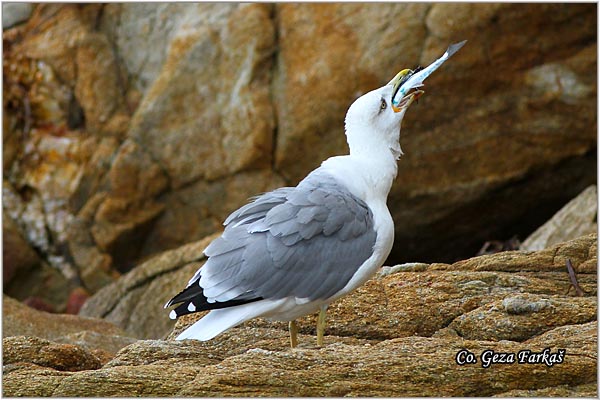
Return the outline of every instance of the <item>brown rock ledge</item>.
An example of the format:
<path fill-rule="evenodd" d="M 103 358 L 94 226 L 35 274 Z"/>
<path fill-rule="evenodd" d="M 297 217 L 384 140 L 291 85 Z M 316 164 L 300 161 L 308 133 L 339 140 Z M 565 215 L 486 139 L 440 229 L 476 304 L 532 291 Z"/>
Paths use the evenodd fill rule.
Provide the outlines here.
<path fill-rule="evenodd" d="M 70 333 L 70 347 L 29 337 L 5 337 L 5 363 L 3 382 L 4 396 L 175 396 L 180 397 L 279 396 L 387 396 L 594 396 L 596 392 L 597 351 L 596 250 L 597 236 L 592 234 L 537 252 L 516 251 L 478 257 L 452 264 L 423 264 L 390 268 L 352 294 L 333 304 L 330 309 L 324 347 L 315 347 L 314 315 L 301 319 L 300 348 L 289 350 L 286 324 L 257 319 L 230 330 L 208 342 L 159 340 L 141 340 L 122 348 L 114 357 L 94 350 L 90 343 L 95 333 Z M 95 295 L 86 305 L 87 311 L 95 309 L 109 317 L 119 310 L 121 321 L 128 321 L 127 328 L 146 334 L 168 319 L 162 304 L 204 260 L 200 253 L 211 237 L 152 258 Z M 516 355 L 522 350 L 541 352 L 548 348 L 553 353 L 565 349 L 564 361 L 553 365 L 509 363 L 482 368 L 482 353 L 487 350 Z M 575 296 L 564 264 L 567 258 L 571 260 L 585 296 Z M 456 355 L 464 348 L 477 357 L 477 364 L 456 365 Z M 195 316 L 179 320 L 171 337 L 199 317 Z M 38 348 L 54 349 L 50 357 L 40 357 Z M 77 339 L 87 341 L 87 347 L 78 347 Z"/>
<path fill-rule="evenodd" d="M 4 373 L 4 396 L 175 396 L 180 397 L 197 396 L 301 396 L 305 397 L 328 396 L 489 396 L 499 394 L 525 395 L 538 392 L 551 393 L 552 388 L 562 387 L 562 392 L 589 395 L 595 392 L 596 374 L 596 322 L 557 328 L 524 344 L 510 341 L 495 342 L 466 340 L 459 338 L 432 338 L 413 336 L 372 343 L 345 343 L 341 340 L 321 348 L 302 348 L 291 350 L 287 348 L 287 338 L 276 330 L 257 331 L 252 327 L 223 334 L 224 339 L 233 340 L 235 336 L 259 336 L 267 338 L 272 331 L 276 337 L 255 342 L 252 348 L 238 347 L 236 352 L 222 353 L 222 341 L 205 342 L 141 341 L 122 350 L 112 362 L 99 369 L 62 374 L 48 368 L 15 368 Z M 563 363 L 550 366 L 542 364 L 495 364 L 483 369 L 481 364 L 458 366 L 454 360 L 460 349 L 467 349 L 478 357 L 485 350 L 515 354 L 524 348 L 540 352 L 548 346 L 555 353 L 559 348 L 567 350 Z M 24 384 L 34 380 L 36 385 Z"/>

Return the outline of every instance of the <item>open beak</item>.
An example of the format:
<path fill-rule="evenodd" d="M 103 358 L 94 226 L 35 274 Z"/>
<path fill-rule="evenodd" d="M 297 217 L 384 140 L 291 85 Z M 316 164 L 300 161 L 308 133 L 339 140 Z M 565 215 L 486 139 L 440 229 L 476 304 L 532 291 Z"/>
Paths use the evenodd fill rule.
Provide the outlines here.
<path fill-rule="evenodd" d="M 424 91 L 418 88 L 411 88 L 406 95 L 396 102 L 394 100 L 403 84 L 407 82 L 410 77 L 417 72 L 409 69 L 404 69 L 397 74 L 389 83 L 389 85 L 392 85 L 392 107 L 393 111 L 397 113 L 409 107 L 411 104 L 425 93 Z M 419 87 L 423 87 L 422 83 Z"/>
<path fill-rule="evenodd" d="M 415 101 L 419 98 L 425 93 L 424 90 L 418 89 L 412 89 L 408 94 L 403 97 L 397 105 L 392 103 L 392 110 L 397 113 L 407 108 Z"/>

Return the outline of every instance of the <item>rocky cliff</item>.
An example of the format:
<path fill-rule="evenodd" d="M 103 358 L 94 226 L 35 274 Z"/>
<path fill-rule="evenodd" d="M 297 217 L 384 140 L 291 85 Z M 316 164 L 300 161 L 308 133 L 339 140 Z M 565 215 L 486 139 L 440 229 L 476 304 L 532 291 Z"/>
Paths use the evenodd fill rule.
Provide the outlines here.
<path fill-rule="evenodd" d="M 38 279 L 62 280 L 66 295 L 42 299 L 62 312 L 69 292 L 81 286 L 91 295 L 148 256 L 200 239 L 220 229 L 222 220 L 251 196 L 282 185 L 294 185 L 326 157 L 347 152 L 343 130 L 344 112 L 356 97 L 387 82 L 399 69 L 429 64 L 449 43 L 469 39 L 468 45 L 427 82 L 427 93 L 404 120 L 401 142 L 405 153 L 388 202 L 396 224 L 396 243 L 390 261 L 450 261 L 474 255 L 486 240 L 525 236 L 596 179 L 596 4 L 133 4 L 44 5 L 20 9 L 4 30 L 3 208 L 28 254 L 34 249 Z M 35 283 L 17 281 L 10 294 L 24 300 L 22 286 Z M 23 269 L 33 266 L 29 257 Z"/>
<path fill-rule="evenodd" d="M 3 4 L 3 395 L 36 397 L 229 396 L 523 396 L 596 397 L 597 388 L 597 212 L 596 168 L 597 84 L 597 4 L 237 4 L 233 3 L 21 4 Z M 202 250 L 221 231 L 224 218 L 254 194 L 297 182 L 326 157 L 347 152 L 342 126 L 347 107 L 360 95 L 387 82 L 398 70 L 431 63 L 449 44 L 466 39 L 468 44 L 427 81 L 425 96 L 412 106 L 403 123 L 401 142 L 404 153 L 388 203 L 396 225 L 396 241 L 386 268 L 357 291 L 330 306 L 324 347 L 315 347 L 315 315 L 300 319 L 300 347 L 290 351 L 286 324 L 256 318 L 205 343 L 171 340 L 201 314 L 170 321 L 162 306 L 205 261 Z"/>

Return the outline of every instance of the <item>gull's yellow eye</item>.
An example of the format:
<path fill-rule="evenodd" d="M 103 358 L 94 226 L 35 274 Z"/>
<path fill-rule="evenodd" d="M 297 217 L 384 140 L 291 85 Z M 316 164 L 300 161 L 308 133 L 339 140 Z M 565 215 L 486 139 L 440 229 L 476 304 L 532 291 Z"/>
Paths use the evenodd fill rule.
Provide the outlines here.
<path fill-rule="evenodd" d="M 385 100 L 383 99 L 381 99 L 380 110 L 381 111 L 385 110 L 387 108 L 387 104 Z"/>

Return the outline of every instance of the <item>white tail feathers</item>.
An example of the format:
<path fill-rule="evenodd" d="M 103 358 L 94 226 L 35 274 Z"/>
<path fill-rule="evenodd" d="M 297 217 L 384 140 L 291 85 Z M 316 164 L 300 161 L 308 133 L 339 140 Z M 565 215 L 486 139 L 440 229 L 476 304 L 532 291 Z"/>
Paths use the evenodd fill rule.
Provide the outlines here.
<path fill-rule="evenodd" d="M 176 337 L 176 340 L 193 339 L 204 341 L 210 340 L 225 331 L 253 318 L 263 315 L 276 309 L 286 300 L 284 298 L 279 300 L 263 300 L 228 308 L 213 310 L 201 319 L 185 330 Z"/>

